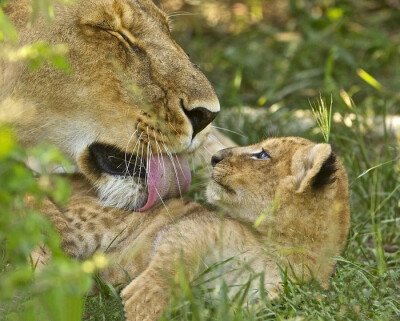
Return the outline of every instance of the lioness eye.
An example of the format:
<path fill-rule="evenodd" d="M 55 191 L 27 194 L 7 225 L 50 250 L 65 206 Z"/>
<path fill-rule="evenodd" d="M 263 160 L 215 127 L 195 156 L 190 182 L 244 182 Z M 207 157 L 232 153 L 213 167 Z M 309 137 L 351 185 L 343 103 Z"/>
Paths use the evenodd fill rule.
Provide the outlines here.
<path fill-rule="evenodd" d="M 122 32 L 119 32 L 119 33 L 125 41 L 129 44 L 131 44 L 131 42 L 129 38 Z"/>
<path fill-rule="evenodd" d="M 132 42 L 127 35 L 122 32 L 118 32 L 123 39 L 131 48 L 136 50 L 137 49 L 138 49 L 137 45 Z"/>
<path fill-rule="evenodd" d="M 261 151 L 261 152 L 253 154 L 252 155 L 253 158 L 258 159 L 266 159 L 270 158 L 270 156 L 267 152 L 263 151 Z"/>

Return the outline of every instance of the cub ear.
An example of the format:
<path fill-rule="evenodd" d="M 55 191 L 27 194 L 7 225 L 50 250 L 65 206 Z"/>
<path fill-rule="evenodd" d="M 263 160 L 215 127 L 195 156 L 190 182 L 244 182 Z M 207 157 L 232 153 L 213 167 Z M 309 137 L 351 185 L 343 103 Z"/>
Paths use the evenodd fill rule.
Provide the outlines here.
<path fill-rule="evenodd" d="M 292 172 L 295 177 L 296 183 L 296 193 L 302 193 L 308 189 L 312 189 L 316 190 L 334 182 L 336 179 L 333 174 L 337 171 L 336 164 L 336 157 L 332 150 L 331 146 L 328 144 L 317 144 L 305 152 L 304 150 L 299 152 L 294 155 L 292 165 Z"/>

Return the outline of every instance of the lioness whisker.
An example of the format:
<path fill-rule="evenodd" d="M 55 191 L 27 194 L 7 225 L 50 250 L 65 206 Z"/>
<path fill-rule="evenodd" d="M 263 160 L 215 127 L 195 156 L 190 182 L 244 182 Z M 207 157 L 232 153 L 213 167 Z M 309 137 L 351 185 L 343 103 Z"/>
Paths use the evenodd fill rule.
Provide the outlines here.
<path fill-rule="evenodd" d="M 139 177 L 141 177 L 141 172 L 143 167 L 145 166 L 143 166 L 144 162 L 143 164 L 144 147 L 145 143 L 143 141 L 142 146 L 142 147 L 140 155 L 140 162 L 139 173 Z"/>
<path fill-rule="evenodd" d="M 141 144 L 141 139 L 142 133 L 141 133 L 138 139 L 138 147 L 137 145 L 138 152 L 136 154 L 135 159 L 134 172 L 136 172 L 136 168 L 139 157 L 139 153 Z M 134 181 L 132 178 L 131 183 L 131 187 L 133 191 L 134 188 Z M 138 193 L 136 193 L 135 198 L 135 204 L 137 204 L 137 201 Z M 136 147 L 135 148 L 136 150 Z"/>
<path fill-rule="evenodd" d="M 136 171 L 136 166 L 138 157 L 137 154 L 139 152 L 140 146 L 140 138 L 139 138 L 136 143 L 133 150 L 130 158 L 129 163 L 131 163 L 132 156 L 136 154 L 135 158 L 134 169 L 134 174 Z M 134 176 L 132 175 L 130 175 L 131 179 L 130 184 L 131 184 L 131 188 L 133 191 L 134 187 L 134 181 L 135 183 Z M 137 153 L 136 151 L 137 149 Z"/>
<path fill-rule="evenodd" d="M 207 146 L 203 146 L 203 149 L 211 156 L 214 154 L 210 152 L 206 147 Z"/>
<path fill-rule="evenodd" d="M 221 148 L 226 148 L 227 146 L 220 141 L 216 136 L 210 133 L 209 135 L 210 139 L 211 139 L 221 146 L 223 147 Z"/>
<path fill-rule="evenodd" d="M 146 187 L 148 184 L 149 176 L 150 166 L 149 168 L 150 162 L 150 152 L 151 148 L 150 147 L 150 138 L 148 130 L 148 126 L 146 126 L 147 138 L 146 158 L 146 167 L 145 171 L 146 171 L 145 179 L 145 183 Z"/>
<path fill-rule="evenodd" d="M 229 129 L 225 128 L 212 125 L 212 129 L 213 128 L 217 129 L 222 130 L 233 133 L 242 137 L 247 138 L 247 136 L 243 134 L 239 133 Z"/>
<path fill-rule="evenodd" d="M 179 166 L 184 177 L 186 178 L 186 176 L 184 172 L 181 164 L 178 158 L 177 154 L 174 154 Z M 168 137 L 166 138 L 173 144 L 172 140 Z M 164 145 L 165 145 L 165 141 L 163 140 L 164 141 Z"/>
<path fill-rule="evenodd" d="M 177 184 L 180 196 L 182 197 L 182 195 L 180 183 L 178 176 L 178 175 L 174 160 L 171 154 L 166 145 L 164 140 L 164 136 L 162 134 L 163 145 L 166 152 L 171 161 L 171 163 L 173 167 L 177 182 Z"/>
<path fill-rule="evenodd" d="M 143 133 L 142 131 L 138 138 L 137 142 L 138 146 L 138 153 L 136 153 L 134 168 L 134 172 L 136 172 L 137 161 L 138 159 L 138 155 L 141 143 L 141 140 Z M 135 145 L 132 155 L 133 156 L 134 154 L 135 149 L 136 151 L 136 145 Z"/>
<path fill-rule="evenodd" d="M 170 128 L 171 129 L 177 134 L 179 134 L 178 130 L 175 128 L 173 124 L 170 124 L 172 123 L 168 121 L 167 124 Z"/>
<path fill-rule="evenodd" d="M 131 165 L 131 160 L 133 156 L 133 154 L 131 154 L 129 159 L 128 161 L 126 154 L 125 157 L 124 162 L 125 166 L 125 170 L 124 177 L 125 179 L 128 175 L 131 178 L 133 178 L 133 174 L 130 173 L 129 168 L 130 163 Z"/>
<path fill-rule="evenodd" d="M 143 166 L 143 154 L 144 146 L 144 142 L 140 144 L 142 145 L 140 156 L 140 162 L 139 177 L 141 177 L 141 173 Z M 137 204 L 137 198 L 139 193 L 136 193 L 135 200 L 135 204 Z M 136 162 L 135 164 L 135 173 L 136 171 Z M 138 155 L 137 158 L 138 160 Z"/>
<path fill-rule="evenodd" d="M 201 157 L 203 157 L 205 165 L 206 163 L 207 165 L 205 166 L 208 172 L 208 177 L 211 177 L 212 169 L 209 165 L 210 161 L 210 157 L 208 156 L 204 153 L 200 153 Z M 203 148 L 204 149 L 209 153 L 210 153 L 205 147 L 204 145 Z"/>
<path fill-rule="evenodd" d="M 126 169 L 126 171 L 129 175 L 129 168 L 127 160 L 127 154 L 129 145 L 134 135 L 137 133 L 138 129 L 138 125 L 137 124 L 136 129 L 131 135 L 126 145 L 125 151 L 124 154 Z M 132 153 L 130 157 L 131 159 L 132 157 Z M 130 164 L 130 159 L 129 162 Z M 125 176 L 126 178 L 126 175 Z"/>
<path fill-rule="evenodd" d="M 174 154 L 175 156 L 176 161 L 178 164 L 184 178 L 186 178 L 186 176 L 183 170 L 182 166 L 180 162 L 177 154 Z"/>
<path fill-rule="evenodd" d="M 34 132 L 44 128 L 45 127 L 50 126 L 48 125 L 54 124 L 54 121 L 49 121 L 45 123 L 40 126 L 35 127 L 30 129 L 26 131 L 27 134 L 31 134 L 34 133 Z"/>
<path fill-rule="evenodd" d="M 132 149 L 132 153 L 129 160 L 129 164 L 132 164 L 132 158 L 134 154 L 135 156 L 136 148 L 139 152 L 140 144 L 140 137 L 136 142 L 133 151 Z M 136 172 L 136 166 L 137 156 L 135 159 L 134 172 Z M 132 178 L 134 177 L 132 176 L 131 176 Z"/>
<path fill-rule="evenodd" d="M 161 157 L 162 151 L 158 143 L 154 129 L 153 128 L 153 133 L 156 146 L 156 154 L 160 156 L 158 158 L 160 166 L 161 167 L 162 165 L 164 175 L 165 177 L 165 166 L 164 159 Z"/>
<path fill-rule="evenodd" d="M 171 12 L 167 13 L 167 17 L 170 18 L 172 18 L 178 16 L 193 16 L 198 14 L 184 11 L 173 11 L 175 12 Z"/>
<path fill-rule="evenodd" d="M 133 177 L 134 179 L 133 173 L 137 172 L 136 171 L 136 160 L 135 163 L 134 170 L 132 174 L 129 171 L 129 164 L 132 164 L 132 158 L 135 153 L 136 149 L 136 147 L 140 147 L 140 141 L 141 135 L 140 135 L 135 144 L 131 154 L 128 163 L 126 160 L 126 156 L 125 159 L 126 171 L 129 176 L 132 180 L 133 183 Z M 123 176 L 126 177 L 126 174 Z"/>

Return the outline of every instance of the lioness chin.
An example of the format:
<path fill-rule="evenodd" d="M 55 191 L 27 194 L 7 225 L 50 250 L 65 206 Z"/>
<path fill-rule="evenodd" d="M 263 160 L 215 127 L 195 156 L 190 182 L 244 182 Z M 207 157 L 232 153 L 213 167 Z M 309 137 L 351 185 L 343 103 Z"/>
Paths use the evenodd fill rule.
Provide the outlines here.
<path fill-rule="evenodd" d="M 270 298 L 276 298 L 281 290 L 281 268 L 293 280 L 307 281 L 313 278 L 326 288 L 335 265 L 334 258 L 340 255 L 344 248 L 348 234 L 350 217 L 347 175 L 341 161 L 333 152 L 329 144 L 315 144 L 303 138 L 289 137 L 268 139 L 255 145 L 222 150 L 212 157 L 213 172 L 207 188 L 207 199 L 218 206 L 223 215 L 194 202 L 173 199 L 145 213 L 134 213 L 113 208 L 102 208 L 91 194 L 88 185 L 81 176 L 72 178 L 74 194 L 67 208 L 61 211 L 49 202 L 42 211 L 52 219 L 61 234 L 64 250 L 73 257 L 84 258 L 102 250 L 108 254 L 111 264 L 101 275 L 104 281 L 122 286 L 122 297 L 127 320 L 156 320 L 168 302 L 174 277 L 183 270 L 191 281 L 202 271 L 217 262 L 228 262 L 221 267 L 225 272 L 222 276 L 229 287 L 237 288 L 248 281 L 251 275 L 263 275 L 251 283 L 250 293 L 257 295 L 260 286 L 266 290 Z M 34 257 L 39 266 L 49 258 L 39 248 Z"/>
<path fill-rule="evenodd" d="M 167 15 L 150 0 L 78 0 L 69 5 L 55 5 L 55 20 L 49 23 L 40 17 L 30 25 L 31 3 L 27 0 L 10 0 L 3 10 L 19 30 L 19 47 L 43 40 L 50 44 L 64 43 L 68 48 L 68 60 L 71 67 L 70 74 L 57 70 L 46 64 L 33 73 L 29 69 L 28 62 L 22 60 L 15 62 L 0 58 L 0 122 L 11 122 L 16 127 L 19 139 L 25 145 L 35 144 L 46 140 L 54 143 L 76 163 L 80 172 L 96 187 L 98 196 L 104 205 L 140 210 L 146 210 L 155 204 L 154 188 L 163 185 L 160 197 L 165 198 L 185 192 L 190 182 L 188 163 L 183 155 L 194 151 L 205 142 L 211 130 L 211 122 L 219 112 L 219 103 L 213 88 L 199 69 L 171 36 L 168 23 Z M 148 167 L 154 167 L 153 158 L 162 159 L 167 175 L 152 169 L 154 177 L 147 178 Z M 12 44 L 2 43 L 2 49 L 8 50 Z M 177 168 L 181 168 L 186 175 L 181 175 Z M 170 179 L 173 174 L 178 179 Z"/>

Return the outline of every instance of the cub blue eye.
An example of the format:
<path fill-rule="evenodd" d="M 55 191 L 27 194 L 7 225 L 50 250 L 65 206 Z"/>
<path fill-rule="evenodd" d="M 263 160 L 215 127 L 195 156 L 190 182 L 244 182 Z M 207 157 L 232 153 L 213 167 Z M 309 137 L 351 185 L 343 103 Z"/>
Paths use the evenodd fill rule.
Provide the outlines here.
<path fill-rule="evenodd" d="M 261 151 L 261 152 L 253 154 L 252 157 L 256 158 L 257 159 L 266 159 L 270 158 L 270 156 L 267 152 L 263 151 Z"/>

